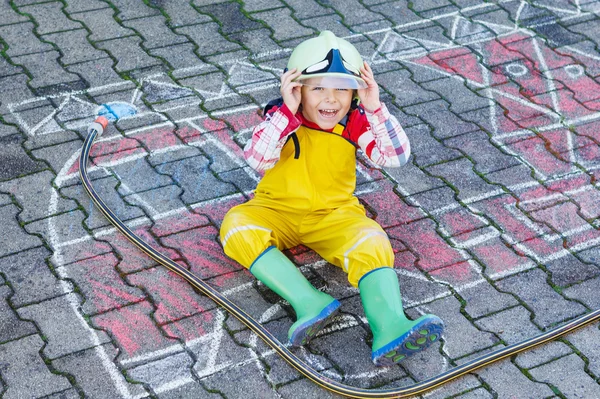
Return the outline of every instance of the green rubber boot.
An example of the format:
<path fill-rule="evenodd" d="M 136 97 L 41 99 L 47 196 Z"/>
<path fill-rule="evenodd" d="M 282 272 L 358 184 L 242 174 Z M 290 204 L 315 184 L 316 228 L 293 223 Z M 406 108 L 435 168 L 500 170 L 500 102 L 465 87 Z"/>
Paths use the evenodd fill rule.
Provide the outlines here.
<path fill-rule="evenodd" d="M 294 346 L 305 345 L 335 315 L 340 305 L 338 301 L 329 295 L 315 289 L 292 262 L 279 250 L 274 246 L 266 249 L 254 262 L 250 268 L 250 272 L 268 287 L 291 304 L 297 314 L 297 321 L 289 328 L 288 336 L 290 344 Z"/>
<path fill-rule="evenodd" d="M 390 366 L 426 348 L 438 340 L 442 334 L 444 325 L 441 319 L 436 316 L 427 314 L 414 321 L 407 319 L 404 313 L 400 293 L 398 279 L 395 271 L 387 266 L 374 270 L 364 275 L 359 282 L 359 289 L 366 316 L 373 334 L 372 361 L 377 366 Z"/>

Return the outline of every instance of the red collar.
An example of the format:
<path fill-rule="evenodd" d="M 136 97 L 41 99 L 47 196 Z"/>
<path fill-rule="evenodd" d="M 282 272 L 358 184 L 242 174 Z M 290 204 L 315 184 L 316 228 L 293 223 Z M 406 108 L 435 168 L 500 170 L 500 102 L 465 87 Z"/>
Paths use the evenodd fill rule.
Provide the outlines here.
<path fill-rule="evenodd" d="M 334 128 L 330 129 L 326 129 L 328 130 L 322 128 L 317 124 L 311 121 L 310 121 L 303 116 L 301 111 L 297 112 L 296 117 L 300 120 L 301 124 L 311 129 L 319 130 L 328 132 L 332 132 Z"/>

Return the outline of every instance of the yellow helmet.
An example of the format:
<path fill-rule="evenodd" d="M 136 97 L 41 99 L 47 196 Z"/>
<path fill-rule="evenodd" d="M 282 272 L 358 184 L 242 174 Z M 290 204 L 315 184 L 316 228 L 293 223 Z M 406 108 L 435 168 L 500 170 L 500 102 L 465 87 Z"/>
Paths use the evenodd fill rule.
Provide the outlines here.
<path fill-rule="evenodd" d="M 295 68 L 302 74 L 295 80 L 306 85 L 336 88 L 354 89 L 367 88 L 366 84 L 360 76 L 360 68 L 363 64 L 363 60 L 356 48 L 346 40 L 337 37 L 330 31 L 322 31 L 318 37 L 309 39 L 299 44 L 292 52 L 287 65 L 288 70 Z"/>

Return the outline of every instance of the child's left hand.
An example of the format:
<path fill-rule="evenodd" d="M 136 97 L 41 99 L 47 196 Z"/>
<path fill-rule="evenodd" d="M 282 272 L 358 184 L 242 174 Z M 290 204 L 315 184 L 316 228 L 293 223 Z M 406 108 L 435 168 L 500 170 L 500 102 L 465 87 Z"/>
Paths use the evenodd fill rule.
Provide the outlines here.
<path fill-rule="evenodd" d="M 363 106 L 367 111 L 372 112 L 377 110 L 381 105 L 379 97 L 379 89 L 378 85 L 375 81 L 372 70 L 365 60 L 363 65 L 360 69 L 361 77 L 367 85 L 367 89 L 359 89 L 357 90 L 360 101 Z"/>

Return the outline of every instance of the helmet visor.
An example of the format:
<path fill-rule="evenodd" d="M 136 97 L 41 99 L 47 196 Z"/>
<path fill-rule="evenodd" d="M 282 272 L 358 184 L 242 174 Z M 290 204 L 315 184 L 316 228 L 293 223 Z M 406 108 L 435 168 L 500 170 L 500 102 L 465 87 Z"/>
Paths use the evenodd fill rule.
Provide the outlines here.
<path fill-rule="evenodd" d="M 362 89 L 367 88 L 366 83 L 361 78 L 345 74 L 336 74 L 328 73 L 321 76 L 310 75 L 305 77 L 301 76 L 296 80 L 304 86 L 342 89 Z"/>

